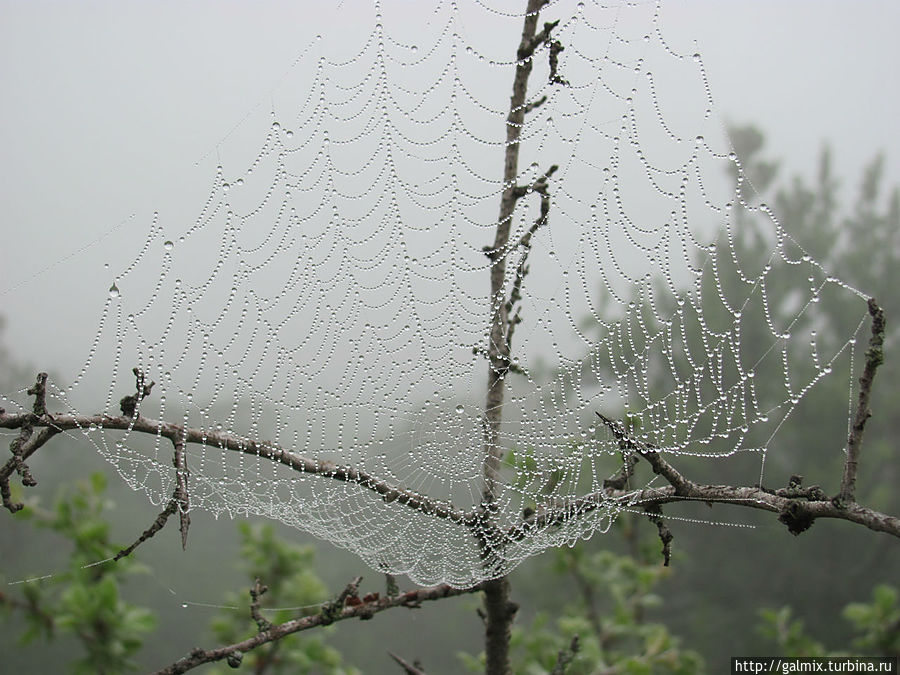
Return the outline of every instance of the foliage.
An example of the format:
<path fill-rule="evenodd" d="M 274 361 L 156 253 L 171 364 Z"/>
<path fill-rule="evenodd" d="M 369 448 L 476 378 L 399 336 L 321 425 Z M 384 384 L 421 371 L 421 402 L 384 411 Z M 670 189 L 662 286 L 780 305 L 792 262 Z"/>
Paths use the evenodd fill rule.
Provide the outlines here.
<path fill-rule="evenodd" d="M 554 616 L 546 611 L 539 612 L 527 623 L 521 622 L 514 626 L 511 641 L 514 672 L 535 675 L 555 672 L 561 654 L 569 653 L 574 635 L 578 637 L 578 649 L 565 671 L 570 675 L 604 672 L 637 675 L 654 673 L 691 674 L 704 672 L 703 658 L 696 652 L 682 647 L 681 642 L 665 625 L 647 620 L 648 612 L 663 602 L 653 589 L 672 571 L 663 565 L 659 551 L 648 543 L 637 542 L 632 555 L 605 550 L 591 550 L 588 541 L 552 551 L 551 580 L 544 578 L 542 582 L 556 589 L 567 589 L 564 608 Z M 483 654 L 477 658 L 467 655 L 459 655 L 465 666 L 472 672 L 483 672 Z M 625 537 L 638 537 L 637 530 L 626 528 Z"/>
<path fill-rule="evenodd" d="M 900 606 L 897 589 L 889 585 L 879 585 L 873 590 L 871 603 L 860 602 L 848 604 L 843 611 L 843 618 L 851 624 L 852 632 L 845 646 L 835 651 L 829 651 L 822 644 L 808 635 L 802 620 L 793 618 L 791 607 L 760 610 L 761 621 L 758 627 L 759 633 L 776 644 L 779 654 L 792 657 L 823 656 L 847 654 L 882 656 L 900 656 Z"/>
<path fill-rule="evenodd" d="M 301 615 L 317 614 L 321 608 L 321 603 L 329 599 L 329 591 L 313 569 L 315 550 L 312 546 L 300 546 L 278 538 L 272 525 L 238 524 L 241 537 L 241 567 L 252 585 L 258 578 L 268 589 L 261 597 L 261 605 L 284 608 L 262 612 L 265 619 L 273 623 L 281 623 Z M 266 644 L 243 657 L 243 664 L 255 673 L 327 673 L 334 675 L 354 673 L 355 669 L 343 665 L 341 654 L 326 643 L 326 631 L 317 629 L 314 635 L 292 635 L 279 641 Z M 224 604 L 238 607 L 233 611 L 223 612 L 213 620 L 212 626 L 215 637 L 221 644 L 230 644 L 252 636 L 259 630 L 250 617 L 250 593 L 239 595 L 233 592 L 226 595 Z M 219 672 L 230 672 L 220 667 Z"/>
<path fill-rule="evenodd" d="M 35 526 L 55 532 L 69 541 L 73 547 L 66 570 L 55 574 L 50 578 L 24 584 L 21 598 L 2 596 L 4 607 L 21 611 L 26 626 L 20 637 L 22 643 L 53 640 L 58 633 L 71 634 L 81 644 L 82 654 L 69 662 L 73 673 L 114 673 L 137 668 L 133 657 L 143 644 L 144 636 L 155 628 L 156 618 L 148 609 L 127 603 L 120 595 L 120 585 L 124 576 L 144 571 L 143 567 L 131 559 L 93 564 L 97 561 L 106 561 L 123 547 L 110 542 L 107 513 L 113 505 L 102 496 L 107 486 L 104 474 L 94 473 L 88 481 L 77 482 L 59 498 L 51 511 L 43 511 L 34 503 L 21 513 L 21 517 L 29 518 Z"/>

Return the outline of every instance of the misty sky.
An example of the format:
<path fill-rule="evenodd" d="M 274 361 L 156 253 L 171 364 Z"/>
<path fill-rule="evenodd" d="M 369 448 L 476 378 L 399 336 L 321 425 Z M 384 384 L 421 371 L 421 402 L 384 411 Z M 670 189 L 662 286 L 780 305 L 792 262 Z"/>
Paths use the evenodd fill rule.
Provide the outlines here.
<path fill-rule="evenodd" d="M 118 253 L 143 241 L 150 213 L 177 197 L 200 202 L 208 190 L 220 142 L 250 114 L 240 131 L 254 123 L 253 112 L 268 111 L 279 84 L 307 40 L 315 33 L 363 36 L 371 23 L 371 4 L 348 0 L 330 14 L 297 2 L 22 2 L 0 1 L 3 106 L 0 110 L 0 142 L 4 156 L 0 176 L 4 243 L 0 256 L 0 307 L 9 320 L 6 338 L 16 356 L 50 368 L 56 361 L 83 354 L 111 275 L 102 265 L 116 266 Z M 887 153 L 889 180 L 900 182 L 900 109 L 893 71 L 900 58 L 900 4 L 888 0 L 864 2 L 664 1 L 662 31 L 678 48 L 687 49 L 696 37 L 721 120 L 758 123 L 768 134 L 770 153 L 791 170 L 811 172 L 823 140 L 834 145 L 837 173 L 851 184 L 844 193 L 852 195 L 862 164 L 880 149 Z M 89 328 L 71 345 L 64 326 L 84 321 Z M 422 4 L 407 2 L 400 7 L 414 22 Z M 495 104 L 503 105 L 508 95 L 504 90 Z"/>

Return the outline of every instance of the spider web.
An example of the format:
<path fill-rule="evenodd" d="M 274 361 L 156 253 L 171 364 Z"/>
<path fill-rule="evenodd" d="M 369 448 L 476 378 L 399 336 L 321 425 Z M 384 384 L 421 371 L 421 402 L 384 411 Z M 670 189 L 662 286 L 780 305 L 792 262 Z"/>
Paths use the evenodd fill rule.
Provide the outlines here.
<path fill-rule="evenodd" d="M 619 443 L 594 413 L 621 420 L 634 438 L 687 461 L 754 460 L 741 465 L 746 484 L 762 480 L 773 436 L 808 390 L 848 360 L 867 311 L 862 295 L 831 276 L 789 237 L 765 204 L 759 204 L 721 130 L 699 53 L 678 50 L 665 40 L 662 9 L 652 3 L 552 3 L 542 11 L 541 22 L 559 19 L 560 73 L 569 86 L 550 82 L 548 44 L 535 50 L 528 101 L 547 100 L 527 114 L 521 136 L 518 185 L 531 186 L 552 166 L 549 221 L 535 230 L 528 246 L 519 245 L 539 215 L 539 194 L 524 195 L 512 219 L 504 298 L 522 284 L 500 433 L 504 457 L 490 527 L 518 533 L 484 556 L 484 528 L 334 475 L 346 465 L 457 514 L 475 514 L 482 502 L 491 260 L 483 249 L 494 241 L 515 49 L 524 16 L 505 3 L 445 2 L 424 9 L 375 3 L 369 23 L 349 23 L 343 33 L 312 38 L 279 85 L 270 115 L 252 113 L 223 139 L 207 194 L 194 214 L 154 213 L 143 248 L 112 280 L 87 360 L 75 382 L 52 393 L 69 412 L 78 412 L 73 393 L 102 381 L 108 388 L 106 411 L 115 415 L 118 398 L 133 389 L 135 365 L 157 384 L 139 414 L 203 430 L 207 441 L 186 446 L 191 506 L 234 517 L 255 514 L 277 519 L 354 552 L 372 567 L 423 582 L 467 586 L 507 572 L 528 556 L 608 529 L 618 514 L 640 504 L 603 498 L 603 481 L 622 470 Z M 171 446 L 165 438 L 83 431 L 130 486 L 165 504 L 176 488 Z M 523 519 L 573 502 L 593 494 L 596 508 L 540 527 L 522 528 Z M 858 308 L 836 334 L 822 335 L 821 304 L 849 296 Z M 277 446 L 308 463 L 306 472 L 272 460 L 259 449 Z M 225 434 L 253 441 L 242 453 L 220 447 Z"/>

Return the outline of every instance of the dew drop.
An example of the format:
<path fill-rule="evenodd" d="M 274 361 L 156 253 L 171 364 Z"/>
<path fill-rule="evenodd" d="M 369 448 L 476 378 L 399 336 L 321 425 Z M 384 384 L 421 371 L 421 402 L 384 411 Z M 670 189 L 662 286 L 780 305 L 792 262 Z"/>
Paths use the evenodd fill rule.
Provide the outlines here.
<path fill-rule="evenodd" d="M 109 289 L 108 293 L 110 298 L 116 298 L 120 297 L 120 290 L 114 282 Z"/>
<path fill-rule="evenodd" d="M 464 411 L 464 407 L 462 404 L 458 404 L 455 408 L 457 414 L 462 414 Z"/>
<path fill-rule="evenodd" d="M 163 245 L 164 249 L 167 251 L 171 251 L 174 247 L 174 243 L 170 240 L 166 240 Z"/>

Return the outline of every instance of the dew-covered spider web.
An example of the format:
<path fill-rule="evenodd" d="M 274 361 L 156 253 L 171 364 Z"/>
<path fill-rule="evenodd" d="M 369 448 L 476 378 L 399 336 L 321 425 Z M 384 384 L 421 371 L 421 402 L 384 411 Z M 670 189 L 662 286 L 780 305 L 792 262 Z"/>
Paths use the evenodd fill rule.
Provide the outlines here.
<path fill-rule="evenodd" d="M 657 476 L 639 473 L 613 500 L 603 484 L 623 469 L 620 443 L 595 413 L 620 421 L 635 441 L 654 446 L 672 462 L 726 466 L 740 458 L 742 485 L 764 481 L 767 459 L 778 450 L 776 433 L 808 390 L 839 368 L 847 379 L 855 338 L 865 324 L 866 300 L 808 256 L 755 194 L 725 136 L 697 49 L 667 42 L 664 8 L 645 2 L 551 2 L 537 22 L 560 21 L 533 53 L 516 182 L 522 189 L 506 246 L 492 253 L 504 180 L 506 122 L 526 3 L 460 0 L 436 3 L 383 3 L 351 12 L 340 32 L 302 33 L 296 57 L 269 100 L 251 110 L 210 155 L 207 194 L 197 194 L 192 213 L 167 210 L 165 200 L 146 221 L 147 241 L 110 270 L 109 295 L 98 307 L 98 329 L 80 376 L 52 389 L 54 401 L 68 413 L 97 413 L 73 403 L 76 391 L 101 382 L 109 391 L 103 412 L 120 416 L 119 399 L 134 390 L 135 366 L 157 383 L 134 415 L 201 430 L 202 442 L 186 444 L 190 506 L 232 516 L 265 515 L 348 549 L 378 570 L 464 586 L 507 572 L 528 556 L 608 529 L 619 513 L 641 506 L 620 494 L 666 484 Z M 129 485 L 157 504 L 166 504 L 176 486 L 172 444 L 160 434 L 83 431 Z M 500 434 L 501 470 L 491 508 L 483 509 L 486 408 L 492 304 L 507 303 L 513 321 Z M 846 325 L 822 333 L 821 305 L 844 302 Z M 491 299 L 489 274 L 501 258 L 506 264 L 503 294 Z M 545 183 L 544 222 L 539 178 L 557 165 Z M 590 509 L 565 510 L 579 499 L 591 501 Z M 540 520 L 555 509 L 567 516 Z M 226 437 L 244 446 L 222 448 Z"/>

